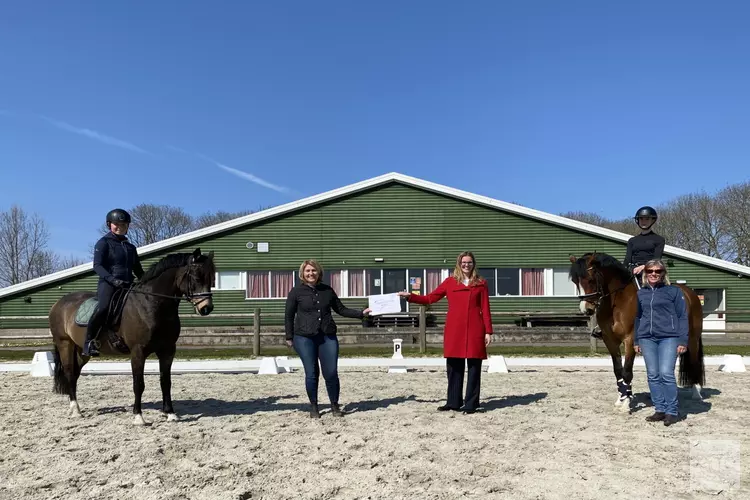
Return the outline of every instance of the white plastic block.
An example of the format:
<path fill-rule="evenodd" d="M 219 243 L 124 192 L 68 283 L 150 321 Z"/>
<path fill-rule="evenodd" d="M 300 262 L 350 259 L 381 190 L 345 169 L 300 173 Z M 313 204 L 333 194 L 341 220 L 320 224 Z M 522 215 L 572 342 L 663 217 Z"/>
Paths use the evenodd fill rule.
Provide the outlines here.
<path fill-rule="evenodd" d="M 504 356 L 500 355 L 492 355 L 489 359 L 488 373 L 509 373 L 507 365 L 505 361 Z"/>
<path fill-rule="evenodd" d="M 290 364 L 289 366 L 288 356 L 277 356 L 275 359 L 280 373 L 290 373 L 291 371 Z"/>
<path fill-rule="evenodd" d="M 258 374 L 260 375 L 267 374 L 276 374 L 281 373 L 274 357 L 264 357 L 261 362 Z"/>
<path fill-rule="evenodd" d="M 33 377 L 51 377 L 53 374 L 53 356 L 51 352 L 35 352 L 31 364 L 30 375 Z"/>
<path fill-rule="evenodd" d="M 719 368 L 720 371 L 730 373 L 745 372 L 746 368 L 744 364 L 742 356 L 733 354 L 728 354 L 724 356 L 724 363 Z"/>

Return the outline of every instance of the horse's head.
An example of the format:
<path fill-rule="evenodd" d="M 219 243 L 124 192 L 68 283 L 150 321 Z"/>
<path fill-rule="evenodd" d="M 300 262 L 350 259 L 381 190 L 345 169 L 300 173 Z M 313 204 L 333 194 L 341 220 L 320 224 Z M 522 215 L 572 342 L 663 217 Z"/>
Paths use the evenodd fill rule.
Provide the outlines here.
<path fill-rule="evenodd" d="M 574 256 L 570 256 L 571 266 L 569 275 L 571 280 L 578 287 L 581 311 L 589 315 L 593 314 L 603 299 L 622 289 L 632 282 L 632 276 L 627 267 L 609 254 L 593 252 L 587 253 L 576 259 Z"/>
<path fill-rule="evenodd" d="M 602 294 L 600 279 L 600 273 L 596 256 L 596 252 L 584 254 L 579 259 L 572 255 L 570 257 L 571 266 L 569 274 L 571 281 L 576 285 L 579 295 L 581 312 L 588 315 L 594 315 L 598 300 Z"/>
<path fill-rule="evenodd" d="M 212 251 L 206 255 L 201 253 L 199 247 L 190 256 L 187 263 L 180 272 L 178 276 L 178 281 L 180 290 L 193 305 L 197 313 L 203 316 L 209 315 L 213 309 L 212 294 L 211 289 L 214 285 L 215 277 L 215 268 L 213 260 L 214 252 Z"/>

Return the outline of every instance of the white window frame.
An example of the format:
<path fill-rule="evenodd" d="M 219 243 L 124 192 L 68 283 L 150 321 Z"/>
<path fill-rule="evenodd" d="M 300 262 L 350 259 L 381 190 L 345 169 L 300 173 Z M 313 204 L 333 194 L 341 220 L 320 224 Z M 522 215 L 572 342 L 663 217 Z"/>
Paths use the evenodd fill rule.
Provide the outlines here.
<path fill-rule="evenodd" d="M 234 291 L 241 290 L 246 291 L 247 287 L 247 275 L 246 271 L 217 271 L 215 274 L 215 281 L 214 281 L 217 285 L 216 287 L 212 287 L 212 291 Z M 239 288 L 220 288 L 220 274 L 229 274 L 231 273 L 235 273 L 239 276 L 240 284 Z"/>

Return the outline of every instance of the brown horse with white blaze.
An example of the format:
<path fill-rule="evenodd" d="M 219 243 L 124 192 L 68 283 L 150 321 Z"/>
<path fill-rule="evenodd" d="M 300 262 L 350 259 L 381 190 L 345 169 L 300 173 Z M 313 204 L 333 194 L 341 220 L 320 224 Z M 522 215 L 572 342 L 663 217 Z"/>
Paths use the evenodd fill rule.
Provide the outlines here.
<path fill-rule="evenodd" d="M 588 315 L 595 314 L 603 335 L 603 340 L 612 358 L 619 395 L 615 405 L 625 411 L 629 410 L 632 399 L 632 390 L 633 366 L 636 354 L 634 347 L 634 328 L 637 311 L 637 287 L 631 271 L 616 259 L 608 254 L 594 252 L 585 254 L 578 258 L 570 256 L 571 267 L 569 275 L 572 282 L 578 287 L 581 311 Z M 698 296 L 692 289 L 682 284 L 678 284 L 685 297 L 688 313 L 689 333 L 687 351 L 680 355 L 679 376 L 680 385 L 692 386 L 694 398 L 701 399 L 700 391 L 705 382 L 705 373 L 703 357 L 702 330 L 703 317 L 701 304 Z M 625 361 L 623 365 L 620 347 L 624 343 L 625 349 Z"/>
<path fill-rule="evenodd" d="M 141 400 L 145 388 L 144 375 L 146 358 L 154 352 L 159 360 L 160 382 L 163 399 L 163 412 L 169 421 L 177 420 L 171 397 L 171 368 L 181 327 L 178 311 L 181 300 L 189 300 L 199 315 L 206 316 L 212 312 L 213 305 L 211 289 L 215 280 L 215 269 L 212 252 L 202 255 L 199 248 L 193 252 L 170 254 L 153 264 L 137 284 L 131 288 L 122 307 L 121 320 L 114 326 L 109 326 L 126 346 L 130 353 L 134 396 L 134 424 L 145 425 L 142 415 Z M 75 316 L 80 306 L 88 299 L 96 295 L 91 292 L 72 292 L 59 299 L 52 307 L 49 314 L 49 323 L 54 343 L 54 392 L 69 395 L 71 416 L 81 417 L 77 399 L 77 383 L 83 367 L 90 358 L 81 354 L 86 335 L 86 328 L 75 323 Z M 110 343 L 102 342 L 101 354 L 122 354 Z M 100 336 L 105 336 L 107 332 L 103 331 Z"/>

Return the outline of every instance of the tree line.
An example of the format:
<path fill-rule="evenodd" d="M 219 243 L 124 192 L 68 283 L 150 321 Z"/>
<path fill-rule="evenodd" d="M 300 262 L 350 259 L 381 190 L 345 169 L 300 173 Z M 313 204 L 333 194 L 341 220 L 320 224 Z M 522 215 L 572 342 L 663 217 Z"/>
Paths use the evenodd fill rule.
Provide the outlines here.
<path fill-rule="evenodd" d="M 750 181 L 728 186 L 712 195 L 703 191 L 680 196 L 664 204 L 654 207 L 658 214 L 658 224 L 653 230 L 665 237 L 667 244 L 698 253 L 747 266 L 750 265 Z M 585 212 L 568 212 L 560 215 L 573 219 L 633 235 L 640 231 L 632 218 L 614 220 L 605 218 L 595 213 Z"/>
<path fill-rule="evenodd" d="M 18 205 L 13 205 L 9 210 L 0 212 L 0 288 L 12 285 L 82 264 L 91 260 L 74 256 L 66 256 L 55 252 L 49 248 L 50 233 L 48 223 L 37 214 L 28 212 Z M 128 238 L 135 246 L 139 247 L 253 213 L 253 210 L 234 212 L 219 211 L 205 213 L 195 216 L 178 207 L 143 203 L 126 210 L 130 213 L 132 220 L 128 234 Z M 100 235 L 109 231 L 103 223 L 99 230 Z M 95 240 L 89 243 L 92 255 Z"/>

